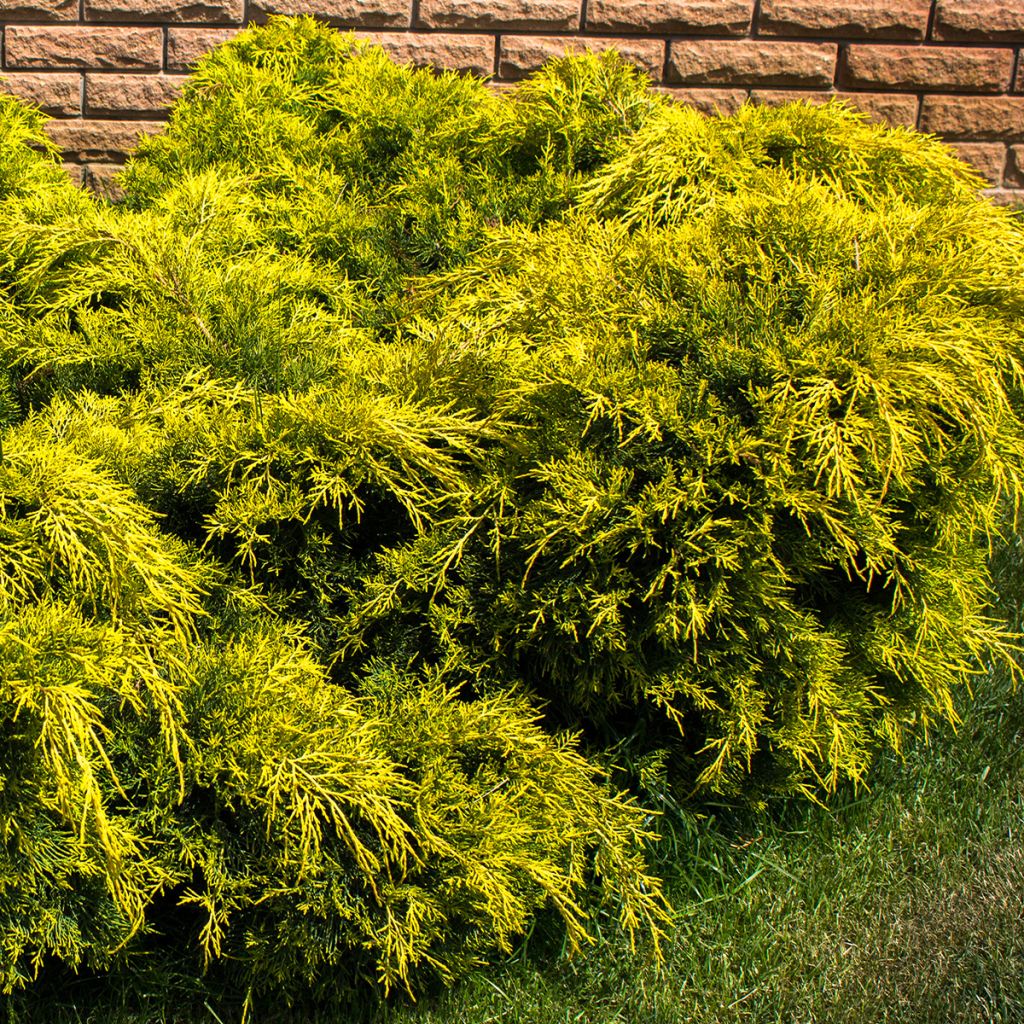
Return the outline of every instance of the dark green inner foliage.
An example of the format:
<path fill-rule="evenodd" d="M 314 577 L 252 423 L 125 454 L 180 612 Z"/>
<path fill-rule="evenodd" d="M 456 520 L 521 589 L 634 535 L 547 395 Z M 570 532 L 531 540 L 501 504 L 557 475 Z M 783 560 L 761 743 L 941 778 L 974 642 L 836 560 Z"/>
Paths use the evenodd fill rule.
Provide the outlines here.
<path fill-rule="evenodd" d="M 205 57 L 162 135 L 145 140 L 124 173 L 125 202 L 112 207 L 72 188 L 45 142 L 38 113 L 0 97 L 0 987 L 9 993 L 54 970 L 140 970 L 169 957 L 251 994 L 339 993 L 362 981 L 388 989 L 454 977 L 512 944 L 542 907 L 555 909 L 572 944 L 591 942 L 598 917 L 656 947 L 670 914 L 645 860 L 657 807 L 697 796 L 762 801 L 773 794 L 821 795 L 866 778 L 873 755 L 940 720 L 956 722 L 975 675 L 1014 652 L 1014 638 L 991 614 L 990 552 L 1015 522 L 1024 472 L 1021 402 L 1024 233 L 1019 222 L 976 196 L 981 182 L 940 143 L 906 130 L 875 127 L 841 106 L 757 108 L 710 120 L 652 93 L 643 77 L 615 55 L 562 58 L 500 96 L 469 77 L 397 67 L 381 52 L 307 20 L 274 19 Z"/>

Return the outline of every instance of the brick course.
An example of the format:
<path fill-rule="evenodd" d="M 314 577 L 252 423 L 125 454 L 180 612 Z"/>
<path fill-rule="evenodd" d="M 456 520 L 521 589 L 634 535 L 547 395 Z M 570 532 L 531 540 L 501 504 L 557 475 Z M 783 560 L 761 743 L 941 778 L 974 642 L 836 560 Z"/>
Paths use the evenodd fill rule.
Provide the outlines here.
<path fill-rule="evenodd" d="M 756 39 L 722 40 L 675 41 L 671 43 L 668 67 L 668 80 L 684 84 L 763 85 L 826 87 L 833 83 L 837 47 L 830 43 L 794 42 L 779 42 Z"/>
<path fill-rule="evenodd" d="M 961 159 L 970 164 L 992 185 L 997 186 L 1003 183 L 1007 165 L 1007 147 L 1000 143 L 953 143 L 952 147 Z"/>
<path fill-rule="evenodd" d="M 579 0 L 420 0 L 419 13 L 420 23 L 429 27 L 475 29 L 541 29 L 549 31 L 572 31 L 580 28 L 581 8 Z"/>
<path fill-rule="evenodd" d="M 176 100 L 187 77 L 183 75 L 164 75 L 90 73 L 85 76 L 85 98 L 87 117 L 118 118 L 128 115 L 145 115 L 156 117 Z"/>
<path fill-rule="evenodd" d="M 81 75 L 70 73 L 32 73 L 8 72 L 0 80 L 0 91 L 9 92 L 37 106 L 50 115 L 64 117 L 77 116 L 82 113 L 81 94 Z"/>
<path fill-rule="evenodd" d="M 98 68 L 117 68 L 159 71 L 163 58 L 163 30 L 155 27 L 29 26 L 16 25 L 5 29 L 5 45 L 6 67 L 14 69 Z"/>
<path fill-rule="evenodd" d="M 624 0 L 0 0 L 0 86 L 34 103 L 55 118 L 49 127 L 76 179 L 104 195 L 112 193 L 114 175 L 141 132 L 157 131 L 194 62 L 249 22 L 261 22 L 275 14 L 309 14 L 381 44 L 398 62 L 455 69 L 491 78 L 497 88 L 507 88 L 552 57 L 568 51 L 616 49 L 644 70 L 657 89 L 706 113 L 732 112 L 745 102 L 772 103 L 842 99 L 876 120 L 918 128 L 942 136 L 993 185 L 988 194 L 1000 203 L 1024 198 L 1024 0 Z"/>
<path fill-rule="evenodd" d="M 46 132 L 54 142 L 61 147 L 68 159 L 84 163 L 99 162 L 121 162 L 126 152 L 135 147 L 141 134 L 155 133 L 164 126 L 160 121 L 91 120 L 70 119 L 49 121 Z"/>
<path fill-rule="evenodd" d="M 748 99 L 748 91 L 743 89 L 666 87 L 658 87 L 658 91 L 685 105 L 691 106 L 708 116 L 717 114 L 728 115 L 736 112 Z"/>
<path fill-rule="evenodd" d="M 1024 97 L 975 97 L 927 96 L 923 99 L 919 125 L 921 129 L 956 141 L 989 140 L 1024 141 Z"/>
<path fill-rule="evenodd" d="M 105 198 L 117 198 L 120 192 L 115 182 L 115 177 L 123 168 L 121 164 L 94 163 L 82 168 L 84 172 L 82 184 L 96 194 Z"/>
<path fill-rule="evenodd" d="M 179 23 L 230 23 L 241 24 L 244 16 L 244 0 L 84 0 L 85 19 L 89 22 L 102 22 Z"/>
<path fill-rule="evenodd" d="M 755 89 L 750 92 L 752 102 L 773 105 L 803 101 L 814 103 L 823 103 L 834 99 L 843 101 L 849 106 L 866 114 L 871 119 L 880 123 L 910 127 L 916 126 L 920 99 L 915 95 L 892 93 L 868 93 L 832 91 L 775 90 Z"/>
<path fill-rule="evenodd" d="M 23 21 L 34 22 L 77 21 L 79 13 L 79 0 L 0 0 L 0 23 Z"/>
<path fill-rule="evenodd" d="M 663 0 L 653 3 L 648 0 L 588 0 L 586 29 L 605 32 L 642 32 L 646 34 L 669 33 L 673 34 L 742 36 L 747 34 L 751 26 L 752 4 L 747 0 Z"/>
<path fill-rule="evenodd" d="M 1008 161 L 1005 176 L 1005 183 L 1016 188 L 1024 188 L 1024 145 L 1014 145 L 1009 147 L 1008 154 Z"/>
<path fill-rule="evenodd" d="M 236 30 L 216 28 L 169 28 L 167 34 L 166 71 L 187 71 L 205 54 L 234 35 Z"/>
<path fill-rule="evenodd" d="M 1024 37 L 1024 6 L 1017 0 L 937 0 L 933 37 L 939 40 L 970 41 L 1000 41 L 1020 43 Z"/>
<path fill-rule="evenodd" d="M 613 48 L 647 72 L 654 82 L 662 78 L 665 45 L 661 40 L 642 38 L 607 38 L 563 36 L 510 35 L 500 37 L 500 50 L 498 72 L 500 78 L 509 79 L 521 78 L 540 67 L 548 60 L 566 53 L 586 51 L 599 52 Z"/>
<path fill-rule="evenodd" d="M 839 81 L 842 86 L 853 88 L 886 88 L 912 91 L 919 90 L 999 93 L 1008 91 L 1013 74 L 1014 54 L 1013 49 L 888 45 L 854 45 L 847 48 L 840 66 Z"/>
<path fill-rule="evenodd" d="M 494 36 L 489 35 L 410 32 L 406 33 L 362 32 L 356 34 L 382 46 L 397 63 L 461 70 L 482 76 L 493 74 L 495 50 Z"/>
<path fill-rule="evenodd" d="M 766 35 L 895 39 L 923 39 L 927 28 L 931 6 L 930 0 L 905 0 L 901 4 L 888 0 L 850 0 L 840 3 L 831 3 L 826 0 L 762 0 L 759 19 L 760 33 Z"/>
<path fill-rule="evenodd" d="M 333 24 L 350 28 L 359 27 L 408 27 L 411 17 L 411 0 L 252 0 L 250 7 L 255 22 L 263 22 L 271 15 L 314 16 Z"/>

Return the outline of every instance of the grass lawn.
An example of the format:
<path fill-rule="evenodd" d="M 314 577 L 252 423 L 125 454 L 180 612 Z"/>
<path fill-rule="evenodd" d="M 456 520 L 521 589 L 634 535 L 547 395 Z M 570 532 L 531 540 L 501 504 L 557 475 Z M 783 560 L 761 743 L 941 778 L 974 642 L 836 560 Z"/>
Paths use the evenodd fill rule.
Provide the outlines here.
<path fill-rule="evenodd" d="M 828 809 L 795 803 L 759 817 L 742 817 L 721 808 L 717 817 L 677 831 L 671 890 L 680 918 L 660 971 L 611 934 L 584 955 L 565 957 L 553 929 L 543 923 L 507 963 L 473 975 L 454 990 L 422 998 L 417 1006 L 282 1011 L 259 1007 L 250 1019 L 343 1024 L 361 1019 L 376 1024 L 643 1024 L 771 1022 L 997 1024 L 1024 1021 L 1024 693 L 1013 694 L 1005 683 L 986 682 L 957 736 L 945 731 L 907 751 L 905 764 L 887 756 L 874 772 L 872 792 L 841 795 Z M 223 1024 L 239 1019 L 239 1009 L 182 993 L 179 1000 L 152 999 L 145 1014 L 123 1009 L 119 995 L 64 988 L 50 997 L 12 1003 L 12 1020 L 122 1024 L 156 1021 Z"/>
<path fill-rule="evenodd" d="M 572 961 L 528 944 L 510 964 L 481 974 L 430 1005 L 379 1014 L 389 1024 L 553 1024 L 785 1022 L 964 1024 L 1024 1021 L 1024 693 L 990 683 L 955 737 L 945 733 L 907 752 L 905 764 L 890 756 L 878 768 L 871 793 L 843 796 L 828 809 L 794 805 L 762 819 L 719 821 L 679 838 L 680 870 L 671 887 L 681 916 L 663 970 L 656 970 L 613 940 Z"/>

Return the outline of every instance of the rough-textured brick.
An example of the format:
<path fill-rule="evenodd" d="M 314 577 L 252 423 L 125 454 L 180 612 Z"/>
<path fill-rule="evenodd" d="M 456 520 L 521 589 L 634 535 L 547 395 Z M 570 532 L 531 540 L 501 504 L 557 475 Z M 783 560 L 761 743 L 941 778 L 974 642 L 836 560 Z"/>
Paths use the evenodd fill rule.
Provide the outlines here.
<path fill-rule="evenodd" d="M 91 21 L 147 22 L 170 23 L 190 22 L 223 23 L 241 23 L 244 16 L 244 0 L 84 0 L 85 20 Z"/>
<path fill-rule="evenodd" d="M 165 125 L 159 121 L 89 120 L 54 120 L 47 123 L 46 130 L 51 139 L 60 147 L 66 158 L 85 163 L 90 161 L 111 162 L 122 161 L 136 146 L 140 135 L 153 133 L 162 129 Z"/>
<path fill-rule="evenodd" d="M 901 94 L 853 93 L 830 91 L 776 90 L 756 89 L 751 91 L 750 97 L 753 102 L 768 105 L 778 105 L 790 102 L 806 101 L 816 104 L 828 102 L 833 99 L 845 101 L 850 106 L 868 115 L 870 119 L 880 123 L 912 127 L 916 125 L 919 104 L 916 96 Z"/>
<path fill-rule="evenodd" d="M 845 101 L 852 107 L 868 115 L 870 119 L 877 122 L 916 128 L 920 103 L 919 98 L 915 95 L 904 94 L 847 92 L 840 90 L 835 94 L 837 98 Z"/>
<path fill-rule="evenodd" d="M 1024 41 L 1024 5 L 1018 0 L 937 0 L 933 36 L 938 39 L 956 41 Z"/>
<path fill-rule="evenodd" d="M 179 75 L 111 74 L 91 73 L 86 75 L 85 91 L 87 116 L 119 117 L 128 114 L 142 114 L 159 115 L 165 113 L 178 97 L 187 76 Z"/>
<path fill-rule="evenodd" d="M 590 0 L 587 10 L 586 29 L 595 31 L 688 34 L 746 35 L 750 27 L 754 0 L 662 0 L 656 3 L 645 0 Z"/>
<path fill-rule="evenodd" d="M 747 99 L 747 91 L 743 89 L 731 89 L 715 88 L 701 89 L 695 88 L 658 86 L 657 91 L 682 104 L 694 107 L 702 113 L 709 115 L 721 114 L 726 115 L 735 113 Z"/>
<path fill-rule="evenodd" d="M 56 116 L 75 116 L 81 114 L 81 75 L 74 73 L 54 73 L 0 73 L 0 92 L 11 93 L 38 106 L 47 113 Z"/>
<path fill-rule="evenodd" d="M 491 29 L 522 29 L 575 30 L 580 27 L 580 0 L 420 0 L 419 19 L 423 25 L 434 27 Z"/>
<path fill-rule="evenodd" d="M 952 143 L 951 146 L 959 158 L 972 166 L 993 186 L 999 186 L 1003 184 L 1004 171 L 1007 161 L 1007 147 L 1002 142 L 984 142 L 980 143 Z"/>
<path fill-rule="evenodd" d="M 499 76 L 508 79 L 519 78 L 535 70 L 553 57 L 562 56 L 565 52 L 576 53 L 588 50 L 598 52 L 613 48 L 619 51 L 623 57 L 645 70 L 654 81 L 661 80 L 664 54 L 664 42 L 655 39 L 631 38 L 523 36 L 501 36 L 500 45 Z"/>
<path fill-rule="evenodd" d="M 368 39 L 382 46 L 397 63 L 467 71 L 480 76 L 493 75 L 495 58 L 495 39 L 493 35 L 404 32 L 380 32 L 376 33 L 360 32 L 359 37 Z"/>
<path fill-rule="evenodd" d="M 1024 145 L 1014 145 L 1009 147 L 1007 163 L 1005 170 L 1005 184 L 1012 187 L 1024 188 Z"/>
<path fill-rule="evenodd" d="M 983 190 L 981 194 L 996 205 L 1013 208 L 1024 207 L 1024 190 L 1019 190 L 999 188 L 988 189 Z"/>
<path fill-rule="evenodd" d="M 948 139 L 975 141 L 991 140 L 1024 141 L 1024 97 L 997 96 L 925 96 L 922 103 L 920 126 L 922 131 L 938 134 Z"/>
<path fill-rule="evenodd" d="M 411 0 L 251 0 L 250 7 L 251 17 L 256 21 L 263 21 L 271 15 L 307 15 L 344 27 L 407 27 L 411 24 L 412 9 Z"/>
<path fill-rule="evenodd" d="M 156 27 L 28 26 L 8 26 L 4 32 L 7 67 L 36 69 L 77 68 L 159 70 L 162 61 L 163 31 Z"/>
<path fill-rule="evenodd" d="M 795 102 L 807 102 L 818 105 L 826 103 L 835 96 L 835 92 L 824 90 L 751 89 L 749 96 L 751 102 L 759 105 L 772 106 L 779 106 Z"/>
<path fill-rule="evenodd" d="M 937 91 L 1000 92 L 1008 90 L 1013 71 L 1014 55 L 1011 49 L 923 46 L 852 45 L 847 49 L 841 62 L 839 80 L 844 87 L 906 89 Z"/>
<path fill-rule="evenodd" d="M 46 22 L 61 21 L 77 21 L 79 10 L 78 0 L 0 0 L 0 23 L 14 21 Z"/>
<path fill-rule="evenodd" d="M 837 50 L 837 45 L 828 43 L 782 42 L 757 39 L 743 40 L 673 40 L 670 49 L 668 78 L 673 82 L 696 85 L 745 85 L 827 87 L 832 84 Z"/>
<path fill-rule="evenodd" d="M 758 32 L 763 35 L 896 39 L 924 39 L 931 6 L 930 0 L 905 0 L 901 3 L 883 0 L 762 0 L 758 21 Z"/>
<path fill-rule="evenodd" d="M 82 186 L 84 179 L 84 166 L 77 163 L 66 162 L 62 165 L 74 184 L 77 186 Z"/>
<path fill-rule="evenodd" d="M 97 195 L 106 199 L 115 201 L 123 198 L 123 190 L 117 182 L 116 177 L 123 169 L 123 165 L 115 163 L 93 163 L 84 167 L 84 185 Z"/>
<path fill-rule="evenodd" d="M 214 28 L 169 28 L 168 32 L 167 49 L 167 71 L 184 71 L 189 69 L 205 54 L 233 36 L 237 30 Z"/>

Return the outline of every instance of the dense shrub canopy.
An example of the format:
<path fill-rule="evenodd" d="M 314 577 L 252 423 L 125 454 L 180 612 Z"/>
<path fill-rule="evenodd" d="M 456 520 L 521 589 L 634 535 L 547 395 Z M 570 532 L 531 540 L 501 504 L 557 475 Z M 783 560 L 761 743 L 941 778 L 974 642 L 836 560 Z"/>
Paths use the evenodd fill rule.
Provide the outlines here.
<path fill-rule="evenodd" d="M 468 78 L 396 67 L 379 51 L 306 20 L 275 19 L 206 57 L 162 135 L 145 141 L 124 174 L 125 203 L 111 208 L 70 187 L 43 140 L 40 117 L 9 98 L 0 102 L 0 750 L 0 984 L 26 985 L 50 959 L 100 968 L 175 951 L 246 989 L 341 990 L 356 977 L 410 985 L 425 972 L 450 978 L 520 934 L 539 907 L 553 905 L 579 942 L 601 900 L 628 930 L 657 937 L 666 912 L 643 858 L 650 801 L 697 790 L 744 795 L 823 791 L 865 776 L 873 751 L 956 711 L 972 675 L 990 658 L 1007 658 L 1013 641 L 989 615 L 989 549 L 1016 514 L 1024 456 L 1020 405 L 1024 236 L 1017 221 L 976 197 L 981 182 L 934 139 L 871 125 L 840 106 L 744 110 L 711 120 L 652 94 L 641 75 L 615 56 L 564 58 L 502 96 Z M 640 796 L 618 794 L 608 776 L 624 770 Z"/>

